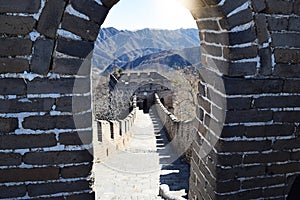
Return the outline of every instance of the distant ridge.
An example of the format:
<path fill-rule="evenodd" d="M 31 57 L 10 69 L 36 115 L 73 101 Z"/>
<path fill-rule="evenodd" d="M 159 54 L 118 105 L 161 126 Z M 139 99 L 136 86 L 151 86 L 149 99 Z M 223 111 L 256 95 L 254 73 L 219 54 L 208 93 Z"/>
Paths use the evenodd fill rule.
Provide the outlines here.
<path fill-rule="evenodd" d="M 138 68 L 142 65 L 149 64 L 161 64 L 168 65 L 171 67 L 181 67 L 185 65 L 193 65 L 200 62 L 200 50 L 199 45 L 200 43 L 198 29 L 183 29 L 171 30 L 149 29 L 144 29 L 135 31 L 121 30 L 112 27 L 101 29 L 96 42 L 95 45 L 93 60 L 93 66 L 97 68 L 105 74 L 110 73 L 114 67 L 120 67 L 124 69 L 134 68 Z"/>

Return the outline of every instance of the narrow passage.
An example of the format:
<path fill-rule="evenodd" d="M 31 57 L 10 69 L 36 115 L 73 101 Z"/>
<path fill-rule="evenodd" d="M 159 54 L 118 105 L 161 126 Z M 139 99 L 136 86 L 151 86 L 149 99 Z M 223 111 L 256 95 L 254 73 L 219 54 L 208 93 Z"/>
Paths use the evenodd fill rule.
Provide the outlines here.
<path fill-rule="evenodd" d="M 150 109 L 150 113 L 145 113 L 141 110 L 137 110 L 137 115 L 135 123 L 131 130 L 133 134 L 133 138 L 125 150 L 116 153 L 103 162 L 94 164 L 95 181 L 94 188 L 96 192 L 96 199 L 107 200 L 149 200 L 162 199 L 159 195 L 159 184 L 168 184 L 173 195 L 186 196 L 188 189 L 189 165 L 184 162 L 182 158 L 177 158 L 177 156 L 169 143 L 168 138 L 158 117 L 155 110 Z"/>

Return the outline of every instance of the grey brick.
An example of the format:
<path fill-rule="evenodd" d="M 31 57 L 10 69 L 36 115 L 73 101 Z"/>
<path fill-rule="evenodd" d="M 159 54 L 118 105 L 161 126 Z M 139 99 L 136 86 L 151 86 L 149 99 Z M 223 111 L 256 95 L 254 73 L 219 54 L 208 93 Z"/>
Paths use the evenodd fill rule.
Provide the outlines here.
<path fill-rule="evenodd" d="M 289 18 L 289 30 L 294 31 L 300 31 L 300 17 L 293 17 Z"/>
<path fill-rule="evenodd" d="M 276 64 L 275 67 L 273 74 L 273 75 L 283 77 L 292 78 L 296 78 L 300 77 L 300 65 L 298 64 L 294 65 L 288 64 Z"/>
<path fill-rule="evenodd" d="M 236 26 L 242 25 L 247 23 L 253 20 L 252 11 L 251 9 L 246 9 L 244 10 L 239 12 L 233 15 L 228 18 L 224 18 L 220 20 L 220 24 L 223 29 L 227 29 L 229 30 Z"/>
<path fill-rule="evenodd" d="M 65 7 L 66 2 L 63 0 L 48 0 L 46 3 L 41 15 L 39 21 L 37 28 L 38 31 L 46 36 L 51 38 L 55 38 L 56 34 L 56 32 L 60 23 Z"/>
<path fill-rule="evenodd" d="M 29 71 L 29 61 L 27 59 L 17 58 L 0 58 L 0 73 L 17 73 L 27 71 Z"/>
<path fill-rule="evenodd" d="M 49 39 L 38 39 L 34 44 L 34 53 L 32 57 L 31 64 L 30 68 L 32 72 L 40 74 L 47 74 L 50 68 L 51 61 L 53 49 L 54 47 L 54 41 Z"/>
<path fill-rule="evenodd" d="M 267 27 L 267 21 L 265 15 L 261 14 L 255 16 L 256 28 L 258 40 L 259 44 L 263 44 L 263 43 L 267 42 L 269 37 Z"/>
<path fill-rule="evenodd" d="M 266 4 L 264 0 L 252 0 L 252 4 L 254 9 L 256 12 L 260 12 L 264 10 L 266 8 Z"/>
<path fill-rule="evenodd" d="M 30 39 L 12 38 L 1 38 L 0 41 L 0 56 L 18 56 L 27 55 L 31 54 L 32 42 Z"/>
<path fill-rule="evenodd" d="M 91 41 L 95 41 L 97 38 L 100 27 L 99 25 L 91 21 L 88 21 L 83 19 L 67 13 L 65 13 L 63 18 L 62 25 L 62 29 L 64 29 L 69 31 L 79 36 L 85 40 Z"/>
<path fill-rule="evenodd" d="M 89 16 L 90 19 L 94 21 L 100 25 L 103 24 L 104 21 L 108 13 L 109 9 L 96 3 L 95 1 L 91 0 L 84 0 L 86 1 L 80 0 L 71 0 L 71 4 L 73 7 L 74 8 L 80 12 L 88 16 Z"/>
<path fill-rule="evenodd" d="M 295 64 L 300 63 L 300 50 L 298 49 L 275 49 L 274 54 L 275 52 L 275 59 L 276 63 L 293 63 Z"/>
<path fill-rule="evenodd" d="M 74 115 L 74 117 L 71 115 L 50 116 L 49 115 L 43 116 L 34 116 L 25 118 L 23 123 L 23 127 L 26 128 L 35 130 L 39 130 L 60 129 L 68 129 L 85 128 L 89 128 L 92 124 L 91 113 L 86 113 L 88 114 L 82 114 Z M 48 121 L 45 124 L 44 121 Z"/>
<path fill-rule="evenodd" d="M 260 63 L 260 74 L 265 75 L 270 75 L 272 72 L 272 58 L 271 60 L 272 53 L 270 47 L 265 48 L 259 49 Z"/>
<path fill-rule="evenodd" d="M 61 58 L 60 58 L 55 58 L 53 64 L 53 72 L 61 74 L 73 75 L 77 74 L 78 75 L 89 75 L 90 73 L 91 68 L 91 64 L 87 59 L 83 61 L 82 59 Z"/>
<path fill-rule="evenodd" d="M 55 99 L 43 99 L 38 98 L 34 99 L 28 99 L 28 101 L 22 102 L 21 103 L 20 99 L 0 99 L 0 111 L 3 112 L 10 113 L 29 112 L 49 112 L 54 104 L 55 103 Z"/>
<path fill-rule="evenodd" d="M 281 18 L 269 16 L 267 19 L 268 19 L 268 27 L 270 31 L 278 31 L 287 30 L 288 28 L 288 19 L 287 17 L 283 17 Z"/>
<path fill-rule="evenodd" d="M 23 79 L 5 78 L 7 79 L 0 79 L 0 94 L 3 95 L 24 95 L 26 91 L 26 85 Z"/>
<path fill-rule="evenodd" d="M 25 0 L 27 1 L 21 0 L 0 0 L 0 13 L 36 13 L 39 11 L 40 5 L 41 2 L 36 0 Z"/>
<path fill-rule="evenodd" d="M 238 60 L 251 58 L 255 58 L 257 56 L 258 50 L 257 46 L 249 46 L 251 47 L 234 48 L 223 48 L 223 54 L 224 58 L 225 58 L 229 60 Z"/>
<path fill-rule="evenodd" d="M 58 40 L 57 51 L 68 55 L 81 58 L 85 58 L 91 53 L 92 53 L 94 46 L 93 42 L 80 41 L 63 38 L 60 37 Z"/>
<path fill-rule="evenodd" d="M 291 14 L 293 9 L 293 1 L 287 0 L 266 0 L 267 8 L 266 7 L 266 12 L 272 14 Z"/>
<path fill-rule="evenodd" d="M 36 22 L 34 18 L 32 17 L 28 17 L 12 16 L 0 15 L 0 34 L 20 35 L 25 35 L 32 31 L 34 26 Z"/>
<path fill-rule="evenodd" d="M 1 116 L 0 121 L 0 133 L 7 133 L 15 131 L 18 127 L 18 119 L 16 118 L 2 118 Z M 0 142 L 0 147 L 2 147 L 2 145 Z M 1 140 L 1 135 L 0 138 Z"/>
<path fill-rule="evenodd" d="M 300 33 L 273 33 L 272 35 L 271 33 L 272 41 L 272 46 L 275 47 L 291 47 L 300 48 L 300 43 L 299 36 L 300 38 Z"/>
<path fill-rule="evenodd" d="M 71 94 L 76 91 L 78 94 L 83 93 L 89 92 L 90 90 L 90 80 L 86 78 L 76 78 L 78 79 L 72 78 L 67 78 L 53 79 L 41 78 L 37 78 L 32 81 L 28 82 L 28 85 L 27 90 L 29 94 L 54 94 L 58 93 Z M 76 87 L 78 88 L 74 88 L 74 84 L 76 80 Z"/>

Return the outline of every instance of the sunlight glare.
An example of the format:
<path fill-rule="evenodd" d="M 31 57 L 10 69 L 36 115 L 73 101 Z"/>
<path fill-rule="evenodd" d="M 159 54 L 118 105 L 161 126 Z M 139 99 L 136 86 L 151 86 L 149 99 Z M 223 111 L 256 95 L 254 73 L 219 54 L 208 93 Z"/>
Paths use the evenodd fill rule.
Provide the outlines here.
<path fill-rule="evenodd" d="M 120 0 L 111 10 L 109 14 L 102 27 L 118 27 L 119 29 L 136 30 L 145 28 L 164 29 L 168 29 L 191 28 L 197 28 L 196 22 L 194 20 L 190 12 L 181 2 L 186 0 Z"/>

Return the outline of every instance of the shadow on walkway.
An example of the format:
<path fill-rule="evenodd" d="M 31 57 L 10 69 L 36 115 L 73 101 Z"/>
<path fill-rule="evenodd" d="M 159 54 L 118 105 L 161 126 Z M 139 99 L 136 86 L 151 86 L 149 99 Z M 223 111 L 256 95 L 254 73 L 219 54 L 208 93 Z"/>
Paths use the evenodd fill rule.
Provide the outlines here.
<path fill-rule="evenodd" d="M 173 147 L 170 142 L 171 140 L 161 121 L 160 121 L 157 113 L 155 109 L 151 109 L 149 113 L 151 119 L 154 126 L 154 130 L 156 141 L 157 151 L 159 155 L 159 163 L 161 166 L 160 181 L 160 185 L 165 184 L 169 186 L 171 193 L 177 196 L 181 196 L 188 199 L 189 182 L 190 166 L 184 159 L 182 155 L 178 155 Z"/>

